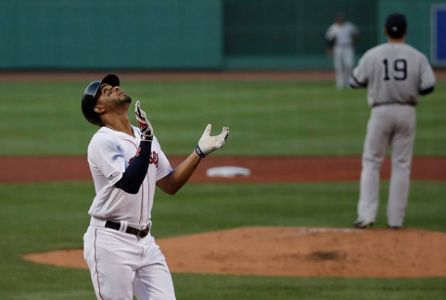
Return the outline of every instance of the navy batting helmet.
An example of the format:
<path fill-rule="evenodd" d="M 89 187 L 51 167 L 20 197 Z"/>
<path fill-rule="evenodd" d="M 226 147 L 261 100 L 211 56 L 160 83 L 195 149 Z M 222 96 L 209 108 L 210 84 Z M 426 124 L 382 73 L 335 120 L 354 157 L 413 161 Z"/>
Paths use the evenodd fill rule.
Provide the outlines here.
<path fill-rule="evenodd" d="M 82 112 L 87 121 L 95 125 L 102 126 L 99 114 L 97 114 L 94 110 L 97 100 L 100 95 L 100 86 L 105 83 L 111 85 L 112 87 L 120 85 L 120 80 L 116 75 L 112 74 L 107 74 L 101 81 L 97 80 L 92 82 L 88 84 L 83 93 L 81 102 Z"/>

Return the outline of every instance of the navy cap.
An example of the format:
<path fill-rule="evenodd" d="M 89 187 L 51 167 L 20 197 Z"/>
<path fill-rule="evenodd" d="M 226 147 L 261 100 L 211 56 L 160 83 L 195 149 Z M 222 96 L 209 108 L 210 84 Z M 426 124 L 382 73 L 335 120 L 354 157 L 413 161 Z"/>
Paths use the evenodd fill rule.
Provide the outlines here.
<path fill-rule="evenodd" d="M 388 36 L 392 38 L 399 38 L 403 37 L 406 33 L 407 29 L 407 23 L 406 19 L 404 15 L 399 13 L 393 13 L 388 16 L 385 25 L 386 31 Z"/>

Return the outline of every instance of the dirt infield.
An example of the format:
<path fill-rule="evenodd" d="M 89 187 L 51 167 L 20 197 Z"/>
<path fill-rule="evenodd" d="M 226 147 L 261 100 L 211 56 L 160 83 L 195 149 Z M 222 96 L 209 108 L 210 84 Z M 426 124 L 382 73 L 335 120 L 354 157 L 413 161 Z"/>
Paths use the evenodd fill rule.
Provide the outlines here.
<path fill-rule="evenodd" d="M 191 182 L 238 182 L 242 183 L 257 182 L 271 183 L 289 182 L 348 181 L 354 181 L 359 179 L 361 164 L 361 157 L 229 157 L 215 156 L 210 159 L 205 159 L 201 164 L 191 179 Z M 60 181 L 91 181 L 91 176 L 85 156 L 75 156 L 73 157 L 0 157 L 0 164 L 4 172 L 0 172 L 0 183 L 14 183 Z M 412 167 L 412 179 L 421 180 L 446 180 L 446 157 L 414 157 Z M 238 166 L 248 168 L 251 172 L 250 177 L 239 177 L 225 178 L 217 177 L 211 178 L 206 175 L 207 168 L 221 166 Z M 390 161 L 385 159 L 382 172 L 382 178 L 389 178 L 390 170 Z M 185 157 L 179 156 L 170 158 L 173 166 L 179 164 Z"/>
<path fill-rule="evenodd" d="M 248 227 L 222 231 L 197 234 L 158 240 L 158 243 L 165 254 L 171 271 L 175 273 L 196 273 L 250 275 L 320 277 L 345 277 L 354 278 L 377 277 L 446 277 L 446 233 L 412 229 L 389 230 L 383 229 L 361 230 L 325 228 L 264 227 Z M 33 262 L 67 267 L 86 268 L 81 249 L 75 249 L 25 255 L 25 259 Z"/>
<path fill-rule="evenodd" d="M 153 81 L 208 81 L 210 80 L 217 81 L 221 80 L 228 81 L 274 80 L 335 80 L 334 72 L 330 70 L 312 71 L 284 71 L 280 70 L 274 71 L 181 71 L 125 71 L 123 70 L 117 71 L 112 72 L 119 74 L 120 78 L 124 80 Z M 96 72 L 88 71 L 75 71 L 71 72 L 63 71 L 37 71 L 33 72 L 27 71 L 4 71 L 0 73 L 0 81 L 45 81 L 62 82 L 70 80 L 75 80 L 90 81 L 102 78 L 107 71 Z M 446 80 L 446 70 L 442 69 L 436 69 L 435 73 L 437 80 Z"/>
<path fill-rule="evenodd" d="M 238 81 L 255 80 L 334 80 L 335 76 L 332 71 L 181 71 L 143 71 L 139 72 L 113 71 L 120 75 L 121 79 L 127 80 L 150 81 L 207 81 L 211 80 L 220 81 L 229 81 L 234 80 Z M 70 80 L 83 80 L 87 81 L 96 80 L 103 77 L 108 72 L 62 72 L 56 72 L 50 71 L 30 72 L 26 71 L 24 72 L 0 72 L 0 81 L 49 81 L 62 82 Z"/>
<path fill-rule="evenodd" d="M 378 229 L 366 230 L 314 228 L 252 227 L 162 239 L 158 241 L 168 260 L 171 270 L 176 273 L 218 273 L 243 275 L 364 277 L 417 277 L 446 276 L 446 233 L 409 229 L 394 230 Z M 216 156 L 209 160 L 204 160 L 191 181 L 195 182 L 283 182 L 357 180 L 360 172 L 360 157 L 220 157 Z M 4 169 L 0 177 L 0 183 L 78 180 L 91 180 L 85 157 L 2 157 L 0 163 Z M 82 250 L 75 249 L 25 255 L 25 259 L 39 263 L 80 268 L 86 268 L 82 255 Z M 412 178 L 430 180 L 446 180 L 446 158 L 418 157 L 414 159 Z M 210 178 L 206 176 L 206 169 L 217 166 L 241 166 L 251 170 L 251 177 L 218 178 Z M 383 178 L 389 178 L 389 161 L 384 163 Z M 171 159 L 172 165 L 177 165 L 185 157 L 175 157 Z M 60 166 L 65 166 L 62 172 Z"/>

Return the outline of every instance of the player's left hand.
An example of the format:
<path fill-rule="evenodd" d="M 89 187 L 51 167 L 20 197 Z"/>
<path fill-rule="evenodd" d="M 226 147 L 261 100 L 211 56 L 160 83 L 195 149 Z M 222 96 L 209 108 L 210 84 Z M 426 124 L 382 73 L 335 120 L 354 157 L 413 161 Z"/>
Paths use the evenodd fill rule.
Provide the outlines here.
<path fill-rule="evenodd" d="M 137 122 L 141 132 L 141 140 L 144 141 L 152 141 L 153 139 L 153 130 L 152 126 L 149 121 L 146 114 L 140 107 L 140 102 L 138 99 L 135 104 L 135 114 Z"/>
<path fill-rule="evenodd" d="M 201 157 L 205 157 L 212 152 L 223 147 L 227 138 L 229 135 L 229 127 L 223 127 L 221 133 L 215 136 L 210 136 L 212 125 L 208 124 L 199 140 L 197 145 L 195 149 L 196 154 Z"/>

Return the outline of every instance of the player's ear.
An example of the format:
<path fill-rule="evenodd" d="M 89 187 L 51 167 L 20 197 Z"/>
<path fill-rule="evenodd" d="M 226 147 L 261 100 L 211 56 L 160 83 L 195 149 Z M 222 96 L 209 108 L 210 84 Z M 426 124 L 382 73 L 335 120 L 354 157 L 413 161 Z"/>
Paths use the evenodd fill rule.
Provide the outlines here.
<path fill-rule="evenodd" d="M 94 108 L 93 108 L 96 113 L 101 114 L 105 112 L 105 109 L 103 105 L 101 104 L 96 104 Z"/>

